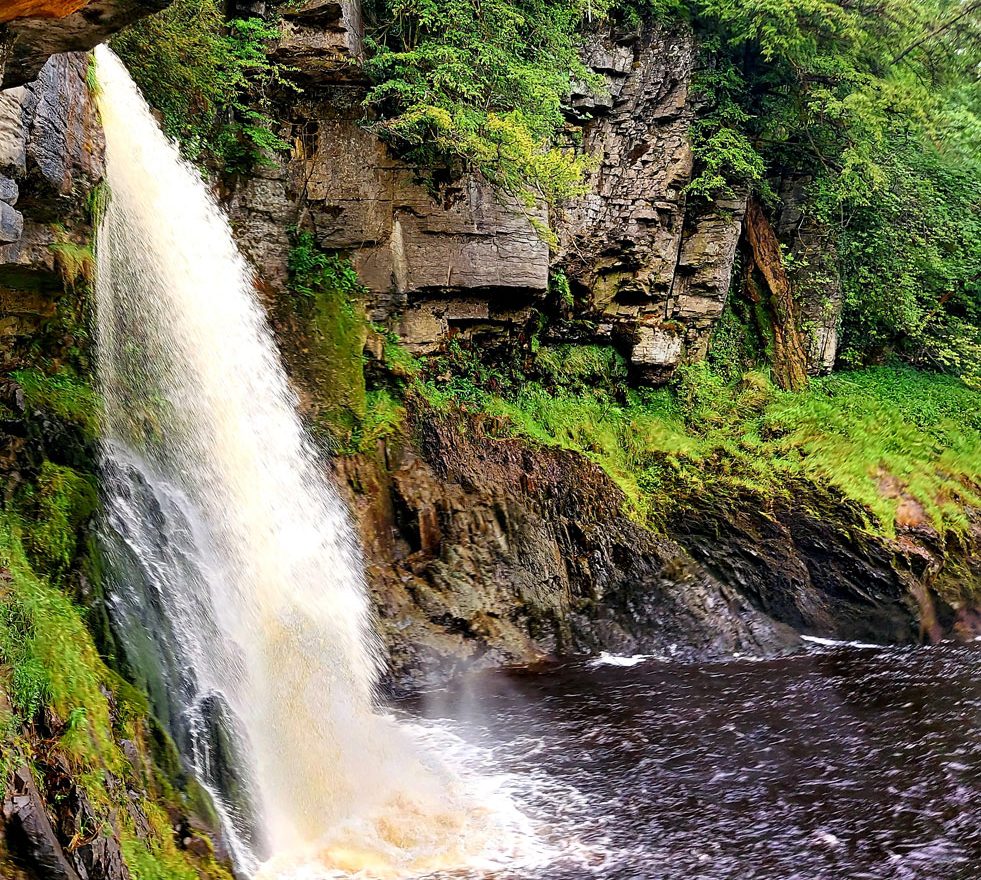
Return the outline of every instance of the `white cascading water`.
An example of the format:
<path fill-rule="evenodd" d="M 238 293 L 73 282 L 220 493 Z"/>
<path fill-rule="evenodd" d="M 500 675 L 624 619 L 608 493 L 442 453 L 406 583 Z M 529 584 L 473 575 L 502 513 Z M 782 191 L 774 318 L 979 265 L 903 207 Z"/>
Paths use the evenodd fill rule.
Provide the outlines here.
<path fill-rule="evenodd" d="M 123 65 L 107 47 L 96 51 L 110 194 L 98 237 L 98 369 L 105 402 L 104 445 L 108 547 L 117 582 L 111 605 L 132 666 L 142 673 L 163 721 L 217 804 L 237 867 L 244 875 L 287 876 L 299 866 L 310 877 L 309 866 L 393 874 L 468 864 L 503 828 L 482 809 L 468 807 L 458 779 L 439 765 L 391 718 L 377 713 L 373 697 L 382 659 L 373 630 L 359 554 L 345 510 L 304 432 L 248 269 L 234 243 L 227 221 L 200 178 L 159 129 Z"/>

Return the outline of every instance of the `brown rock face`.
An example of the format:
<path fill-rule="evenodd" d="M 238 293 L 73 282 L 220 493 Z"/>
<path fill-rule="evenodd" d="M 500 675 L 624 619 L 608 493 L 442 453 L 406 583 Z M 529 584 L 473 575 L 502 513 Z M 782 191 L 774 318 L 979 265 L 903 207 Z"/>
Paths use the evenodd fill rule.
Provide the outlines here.
<path fill-rule="evenodd" d="M 449 676 L 467 667 L 533 661 L 546 656 L 605 650 L 632 652 L 685 651 L 704 657 L 783 650 L 797 642 L 796 634 L 759 612 L 734 589 L 711 575 L 677 544 L 648 532 L 623 515 L 623 496 L 598 467 L 573 454 L 557 450 L 533 450 L 518 441 L 485 436 L 480 421 L 457 421 L 422 413 L 417 416 L 412 445 L 388 444 L 373 458 L 339 459 L 337 476 L 346 487 L 363 536 L 369 577 L 397 684 L 419 684 Z"/>
<path fill-rule="evenodd" d="M 34 79 L 50 56 L 61 53 L 88 51 L 133 21 L 168 6 L 171 0 L 13 0 L 13 8 L 21 11 L 8 17 L 10 3 L 4 3 L 0 16 L 0 22 L 7 21 L 8 50 L 0 84 L 6 87 L 21 85 Z"/>
<path fill-rule="evenodd" d="M 75 12 L 85 6 L 88 0 L 9 0 L 0 10 L 0 24 L 21 18 L 60 18 Z"/>

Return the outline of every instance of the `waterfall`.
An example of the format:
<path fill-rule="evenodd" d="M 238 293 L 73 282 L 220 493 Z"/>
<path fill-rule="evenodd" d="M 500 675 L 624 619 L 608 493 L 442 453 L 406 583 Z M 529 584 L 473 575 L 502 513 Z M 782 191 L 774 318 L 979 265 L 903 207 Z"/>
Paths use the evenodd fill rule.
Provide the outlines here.
<path fill-rule="evenodd" d="M 375 688 L 382 662 L 372 623 L 359 552 L 343 503 L 327 478 L 302 424 L 255 290 L 254 277 L 236 247 L 227 221 L 198 174 L 163 135 L 121 62 L 104 46 L 96 54 L 110 196 L 98 233 L 97 274 L 98 375 L 105 404 L 103 468 L 106 500 L 106 545 L 115 582 L 110 604 L 130 662 L 151 693 L 155 711 L 217 806 L 238 871 L 251 877 L 270 856 L 274 865 L 313 859 L 327 868 L 405 870 L 457 862 L 480 845 L 481 811 L 465 808 L 460 782 L 375 704 Z"/>

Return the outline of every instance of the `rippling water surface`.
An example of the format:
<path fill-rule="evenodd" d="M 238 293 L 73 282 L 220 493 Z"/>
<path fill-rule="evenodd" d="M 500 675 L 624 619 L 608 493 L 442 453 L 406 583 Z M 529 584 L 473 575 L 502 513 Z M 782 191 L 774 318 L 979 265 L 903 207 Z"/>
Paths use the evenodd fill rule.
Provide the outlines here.
<path fill-rule="evenodd" d="M 476 676 L 408 705 L 427 735 L 448 737 L 467 753 L 466 761 L 486 779 L 490 773 L 530 819 L 540 850 L 492 873 L 493 878 L 642 878 L 676 880 L 980 880 L 981 868 L 981 649 L 974 646 L 919 649 L 822 648 L 795 658 L 761 662 L 743 661 L 697 666 L 648 659 L 635 665 L 587 664 L 547 670 Z"/>

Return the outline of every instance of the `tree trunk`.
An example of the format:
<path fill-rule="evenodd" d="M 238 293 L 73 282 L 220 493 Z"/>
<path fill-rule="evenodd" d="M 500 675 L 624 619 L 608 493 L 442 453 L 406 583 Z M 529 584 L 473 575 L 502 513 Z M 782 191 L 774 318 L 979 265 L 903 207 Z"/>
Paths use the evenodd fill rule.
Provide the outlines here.
<path fill-rule="evenodd" d="M 769 302 L 773 326 L 773 376 L 778 386 L 785 390 L 799 391 L 807 385 L 807 350 L 800 328 L 800 319 L 791 284 L 782 262 L 780 246 L 772 227 L 757 199 L 752 199 L 749 204 L 745 219 L 745 228 L 753 259 L 769 290 Z"/>

